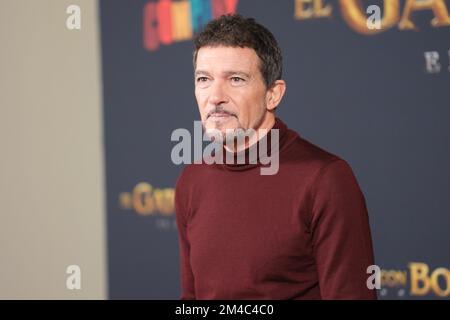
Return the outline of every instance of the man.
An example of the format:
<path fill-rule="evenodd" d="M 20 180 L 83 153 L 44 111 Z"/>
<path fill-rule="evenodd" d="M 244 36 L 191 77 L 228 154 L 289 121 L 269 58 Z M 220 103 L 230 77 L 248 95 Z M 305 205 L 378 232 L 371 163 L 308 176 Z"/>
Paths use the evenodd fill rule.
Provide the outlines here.
<path fill-rule="evenodd" d="M 214 130 L 221 132 L 226 141 L 230 132 L 251 129 L 278 129 L 277 150 L 268 150 L 278 155 L 279 167 L 275 175 L 262 175 L 259 169 L 261 163 L 192 164 L 185 167 L 177 182 L 175 197 L 176 214 L 179 233 L 182 299 L 375 299 L 376 292 L 367 288 L 367 267 L 373 264 L 373 252 L 365 200 L 350 168 L 344 160 L 304 140 L 275 116 L 275 110 L 284 95 L 286 85 L 282 78 L 282 56 L 276 40 L 268 30 L 254 21 L 238 15 L 227 15 L 210 22 L 195 40 L 194 64 L 195 72 L 195 93 L 204 129 L 208 132 Z M 246 153 L 263 140 L 261 135 L 255 135 L 242 144 L 230 149 L 226 144 L 225 153 Z M 267 140 L 274 137 L 268 132 Z"/>

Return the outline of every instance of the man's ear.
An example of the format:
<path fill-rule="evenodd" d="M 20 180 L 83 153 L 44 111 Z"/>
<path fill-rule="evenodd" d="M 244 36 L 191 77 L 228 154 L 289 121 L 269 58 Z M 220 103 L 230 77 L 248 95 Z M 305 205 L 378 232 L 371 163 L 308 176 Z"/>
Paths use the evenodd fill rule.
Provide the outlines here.
<path fill-rule="evenodd" d="M 272 86 L 267 90 L 266 95 L 266 104 L 267 110 L 271 111 L 275 109 L 281 101 L 283 97 L 286 90 L 286 84 L 284 80 L 276 80 Z"/>

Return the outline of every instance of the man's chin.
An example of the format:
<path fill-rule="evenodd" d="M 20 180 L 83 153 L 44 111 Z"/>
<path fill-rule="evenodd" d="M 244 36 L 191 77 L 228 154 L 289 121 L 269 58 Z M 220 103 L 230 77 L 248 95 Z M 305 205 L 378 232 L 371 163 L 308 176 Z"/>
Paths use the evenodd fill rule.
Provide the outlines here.
<path fill-rule="evenodd" d="M 207 126 L 212 126 L 216 128 L 220 129 L 225 126 L 230 126 L 236 125 L 238 121 L 237 120 L 236 116 L 232 115 L 226 115 L 216 116 L 212 115 L 207 118 L 206 122 Z"/>
<path fill-rule="evenodd" d="M 228 141 L 230 137 L 235 135 L 237 130 L 239 129 L 239 126 L 234 125 L 222 126 L 215 126 L 207 125 L 209 126 L 205 127 L 205 132 L 207 136 L 216 138 L 213 140 L 218 140 L 223 142 Z"/>
<path fill-rule="evenodd" d="M 204 127 L 208 130 L 219 130 L 225 133 L 227 129 L 228 130 L 233 130 L 233 131 L 240 127 L 236 117 L 235 116 L 221 117 L 214 117 L 212 116 L 208 118 L 204 124 Z"/>
<path fill-rule="evenodd" d="M 207 135 L 211 136 L 220 135 L 224 137 L 225 135 L 234 133 L 237 129 L 238 128 L 230 126 L 228 127 L 213 127 L 209 126 L 211 127 L 206 127 L 205 132 Z"/>

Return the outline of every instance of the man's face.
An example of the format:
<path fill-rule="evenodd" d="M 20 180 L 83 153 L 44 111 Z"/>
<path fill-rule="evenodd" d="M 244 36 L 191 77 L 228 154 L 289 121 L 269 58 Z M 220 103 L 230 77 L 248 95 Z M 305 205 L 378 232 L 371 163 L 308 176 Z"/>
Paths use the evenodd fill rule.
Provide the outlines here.
<path fill-rule="evenodd" d="M 195 94 L 201 116 L 202 123 L 206 131 L 213 129 L 217 129 L 224 133 L 229 129 L 235 130 L 240 128 L 245 130 L 251 128 L 256 130 L 260 128 L 265 120 L 266 110 L 266 87 L 259 68 L 260 59 L 252 48 L 228 47 L 220 46 L 218 47 L 204 47 L 200 48 L 197 55 L 195 75 Z"/>

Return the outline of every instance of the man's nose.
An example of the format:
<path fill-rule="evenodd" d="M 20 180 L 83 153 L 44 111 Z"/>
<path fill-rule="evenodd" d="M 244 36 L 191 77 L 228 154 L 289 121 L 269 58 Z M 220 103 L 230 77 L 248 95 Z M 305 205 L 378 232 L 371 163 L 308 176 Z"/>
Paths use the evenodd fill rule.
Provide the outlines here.
<path fill-rule="evenodd" d="M 226 85 L 224 82 L 220 81 L 214 81 L 216 82 L 212 84 L 209 99 L 209 103 L 213 105 L 217 105 L 224 104 L 228 103 L 228 98 L 227 91 L 225 87 Z"/>

